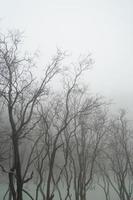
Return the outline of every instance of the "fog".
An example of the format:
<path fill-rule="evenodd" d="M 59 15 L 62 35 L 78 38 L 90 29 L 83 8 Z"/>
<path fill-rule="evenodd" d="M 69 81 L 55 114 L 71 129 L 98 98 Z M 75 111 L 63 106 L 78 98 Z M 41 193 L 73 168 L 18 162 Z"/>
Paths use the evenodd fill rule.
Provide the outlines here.
<path fill-rule="evenodd" d="M 132 105 L 133 91 L 132 87 L 133 83 L 132 75 L 133 71 L 132 67 L 133 63 L 132 57 L 133 47 L 133 25 L 133 4 L 132 0 L 100 0 L 102 1 L 96 0 L 91 1 L 89 0 L 48 0 L 50 1 L 42 0 L 33 0 L 25 1 L 27 0 L 20 1 L 16 0 L 10 1 L 5 0 L 1 3 L 0 14 L 1 21 L 0 22 L 0 27 L 2 31 L 18 29 L 24 31 L 25 49 L 29 50 L 33 52 L 39 49 L 40 53 L 40 62 L 44 64 L 49 60 L 50 56 L 55 53 L 57 47 L 68 51 L 70 55 L 77 58 L 81 54 L 86 54 L 91 53 L 95 63 L 91 72 L 87 74 L 85 80 L 89 85 L 90 89 L 94 92 L 99 93 L 110 99 L 113 99 L 114 107 L 116 110 L 120 107 L 126 108 L 129 114 L 130 118 L 132 118 L 133 107 Z"/>
<path fill-rule="evenodd" d="M 0 11 L 0 34 L 0 53 L 0 109 L 0 198 L 19 200 L 28 198 L 38 200 L 42 198 L 47 200 L 58 199 L 79 199 L 84 200 L 88 199 L 103 200 L 106 195 L 106 200 L 116 199 L 127 200 L 132 199 L 133 193 L 133 161 L 132 134 L 133 106 L 132 102 L 133 96 L 133 61 L 132 57 L 133 47 L 133 0 L 81 0 L 27 0 L 14 0 L 10 1 L 6 0 L 1 2 Z M 15 30 L 19 30 L 21 34 L 15 34 Z M 23 54 L 26 50 L 30 54 Z M 34 59 L 27 59 L 28 55 Z M 7 34 L 8 30 L 11 34 Z M 36 67 L 33 69 L 34 63 Z"/>

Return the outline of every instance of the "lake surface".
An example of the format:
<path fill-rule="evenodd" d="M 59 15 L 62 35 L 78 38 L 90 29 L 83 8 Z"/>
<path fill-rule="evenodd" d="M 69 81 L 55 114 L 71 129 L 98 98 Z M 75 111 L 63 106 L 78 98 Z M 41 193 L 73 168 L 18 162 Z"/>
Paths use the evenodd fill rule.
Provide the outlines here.
<path fill-rule="evenodd" d="M 96 187 L 88 192 L 87 196 L 87 200 L 105 200 L 105 197 L 103 192 L 97 185 Z M 7 189 L 7 185 L 5 184 L 0 184 L 0 200 L 2 200 L 5 193 Z M 35 194 L 35 186 L 33 183 L 32 185 L 28 185 L 26 188 L 27 191 L 31 193 L 34 198 Z M 113 192 L 112 190 L 111 196 L 111 200 L 118 200 L 118 198 Z M 24 200 L 30 200 L 30 198 L 28 196 L 24 195 Z M 59 200 L 58 194 L 57 193 L 54 200 Z M 61 191 L 64 191 L 65 194 L 65 189 L 66 188 L 62 187 Z M 7 200 L 9 199 L 7 198 L 6 198 Z"/>

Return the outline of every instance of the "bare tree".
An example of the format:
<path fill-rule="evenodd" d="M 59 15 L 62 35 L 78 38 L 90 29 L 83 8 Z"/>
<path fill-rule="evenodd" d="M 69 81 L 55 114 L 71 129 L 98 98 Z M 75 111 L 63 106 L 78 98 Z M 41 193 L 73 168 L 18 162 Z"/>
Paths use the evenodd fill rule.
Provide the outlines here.
<path fill-rule="evenodd" d="M 107 142 L 106 151 L 103 152 L 105 160 L 99 165 L 101 172 L 102 178 L 104 179 L 104 183 L 110 187 L 115 191 L 118 196 L 120 200 L 130 200 L 132 195 L 133 189 L 132 168 L 132 150 L 132 140 L 129 129 L 127 121 L 125 117 L 125 112 L 121 111 L 119 116 L 113 120 L 111 120 Z M 105 185 L 104 185 L 104 189 L 105 189 Z"/>
<path fill-rule="evenodd" d="M 87 56 L 82 62 L 81 61 L 75 70 L 75 74 L 73 77 L 65 76 L 64 81 L 63 89 L 61 94 L 55 95 L 52 100 L 52 97 L 48 107 L 49 112 L 42 108 L 42 117 L 43 129 L 45 133 L 44 136 L 44 144 L 45 148 L 44 159 L 37 160 L 36 168 L 39 176 L 39 180 L 37 188 L 37 193 L 43 182 L 42 176 L 45 170 L 47 170 L 45 178 L 46 196 L 43 192 L 43 197 L 47 200 L 54 198 L 54 193 L 56 189 L 61 200 L 63 198 L 59 186 L 59 184 L 63 175 L 64 174 L 68 175 L 66 169 L 68 158 L 68 152 L 67 151 L 70 140 L 71 134 L 74 132 L 73 127 L 74 120 L 79 117 L 80 113 L 87 108 L 88 105 L 86 101 L 86 107 L 82 108 L 78 104 L 78 102 L 84 92 L 80 87 L 79 79 L 80 79 L 83 72 L 87 70 L 91 66 Z M 66 199 L 71 196 L 67 188 L 67 195 Z M 75 101 L 77 101 L 77 107 L 73 106 Z M 86 98 L 84 93 L 84 103 Z M 70 184 L 70 180 L 66 179 L 68 180 L 67 185 L 68 187 L 68 181 Z M 66 137 L 69 138 L 66 143 Z M 45 161 L 48 163 L 44 165 Z M 47 165 L 48 167 L 44 169 Z M 58 156 L 59 153 L 60 159 Z"/>
<path fill-rule="evenodd" d="M 12 165 L 8 172 L 9 178 L 9 184 L 11 193 L 14 200 L 21 200 L 23 199 L 22 195 L 23 185 L 25 183 L 26 173 L 23 178 L 22 174 L 20 152 L 20 144 L 22 143 L 22 139 L 26 138 L 28 134 L 30 134 L 40 119 L 37 116 L 35 111 L 37 110 L 38 103 L 42 96 L 47 96 L 48 92 L 48 85 L 53 78 L 59 71 L 59 66 L 64 56 L 59 50 L 56 56 L 52 60 L 50 64 L 46 67 L 41 81 L 38 85 L 33 76 L 32 72 L 32 68 L 34 64 L 31 59 L 26 56 L 21 55 L 19 48 L 19 45 L 21 41 L 21 37 L 19 33 L 10 33 L 7 35 L 1 35 L 0 38 L 0 95 L 3 99 L 5 107 L 5 111 L 6 111 L 9 119 L 10 127 L 10 132 L 9 134 L 11 139 L 12 145 Z M 16 183 L 16 188 L 14 187 Z"/>
<path fill-rule="evenodd" d="M 87 107 L 80 117 L 78 122 L 80 126 L 78 130 L 75 132 L 74 137 L 75 142 L 72 144 L 74 145 L 73 150 L 70 154 L 70 158 L 72 159 L 74 174 L 74 183 L 75 199 L 83 200 L 87 200 L 86 199 L 87 192 L 93 181 L 94 176 L 95 172 L 95 163 L 97 158 L 101 151 L 102 145 L 102 139 L 106 133 L 105 123 L 106 119 L 105 115 L 101 112 L 99 108 L 101 104 L 99 101 L 92 100 L 91 104 L 90 105 L 87 111 Z"/>
<path fill-rule="evenodd" d="M 106 200 L 111 200 L 110 189 L 110 182 L 107 177 L 106 177 L 104 173 L 103 174 L 101 169 L 100 172 L 100 177 L 99 175 L 97 183 L 99 187 L 103 190 L 105 197 Z"/>

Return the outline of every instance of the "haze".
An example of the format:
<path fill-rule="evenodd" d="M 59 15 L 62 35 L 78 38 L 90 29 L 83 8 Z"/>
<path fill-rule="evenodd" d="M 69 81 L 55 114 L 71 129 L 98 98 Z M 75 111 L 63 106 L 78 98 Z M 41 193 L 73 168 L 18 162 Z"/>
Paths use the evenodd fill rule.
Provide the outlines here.
<path fill-rule="evenodd" d="M 91 91 L 95 93 L 99 93 L 110 99 L 113 99 L 116 108 L 123 107 L 128 110 L 129 115 L 132 116 L 133 110 L 132 100 L 133 98 L 133 61 L 132 57 L 133 51 L 133 0 L 82 0 L 38 0 L 14 0 L 10 1 L 6 0 L 1 2 L 0 13 L 0 27 L 2 31 L 18 29 L 24 31 L 25 39 L 25 49 L 33 52 L 37 49 L 39 49 L 41 53 L 41 62 L 48 60 L 49 56 L 55 52 L 57 47 L 67 50 L 75 57 L 81 54 L 86 54 L 91 52 L 92 57 L 95 61 L 92 71 L 86 75 L 85 80 L 89 83 Z"/>

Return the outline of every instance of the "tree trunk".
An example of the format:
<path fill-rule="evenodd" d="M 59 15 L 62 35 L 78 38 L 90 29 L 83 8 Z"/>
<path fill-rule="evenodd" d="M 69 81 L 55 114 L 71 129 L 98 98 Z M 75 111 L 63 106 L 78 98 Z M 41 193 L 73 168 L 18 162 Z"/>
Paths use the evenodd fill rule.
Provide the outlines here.
<path fill-rule="evenodd" d="M 13 196 L 13 200 L 16 200 L 16 194 L 14 186 L 14 180 L 12 179 L 14 179 L 13 175 L 14 176 L 13 172 L 14 174 L 14 168 L 13 166 L 10 170 L 9 175 L 8 173 L 9 179 L 9 200 L 11 200 Z"/>
<path fill-rule="evenodd" d="M 14 156 L 14 166 L 16 174 L 16 199 L 14 200 L 21 200 L 23 199 L 22 194 L 23 185 L 21 173 L 21 169 L 20 156 L 19 151 L 18 140 L 16 136 L 17 135 L 13 135 L 13 140 Z"/>

